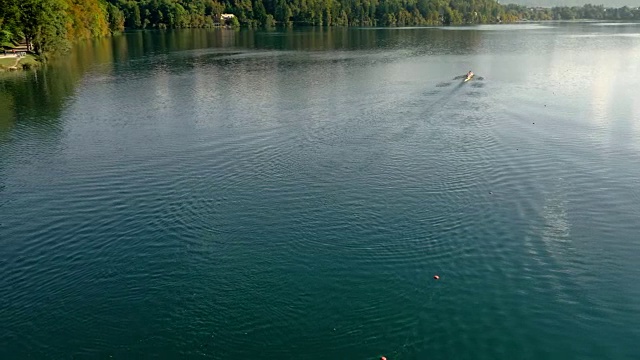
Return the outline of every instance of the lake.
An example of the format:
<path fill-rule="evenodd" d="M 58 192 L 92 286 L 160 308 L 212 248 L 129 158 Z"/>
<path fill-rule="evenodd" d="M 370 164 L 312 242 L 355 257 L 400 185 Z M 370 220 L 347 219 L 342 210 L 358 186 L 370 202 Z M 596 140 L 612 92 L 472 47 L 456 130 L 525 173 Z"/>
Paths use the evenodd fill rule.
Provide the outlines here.
<path fill-rule="evenodd" d="M 636 359 L 640 357 L 640 144 L 640 23 L 553 22 L 437 28 L 300 29 L 285 31 L 192 30 L 135 32 L 76 45 L 72 52 L 38 71 L 2 75 L 0 86 L 0 358 L 326 359 L 568 359 Z M 471 69 L 477 76 L 467 83 L 459 77 Z"/>

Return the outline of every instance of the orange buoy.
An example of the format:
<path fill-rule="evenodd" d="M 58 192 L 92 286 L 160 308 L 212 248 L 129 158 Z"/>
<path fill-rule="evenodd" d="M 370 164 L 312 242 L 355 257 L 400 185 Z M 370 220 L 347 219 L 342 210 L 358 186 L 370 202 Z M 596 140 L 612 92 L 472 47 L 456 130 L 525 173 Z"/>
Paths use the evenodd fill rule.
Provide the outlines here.
<path fill-rule="evenodd" d="M 438 275 L 434 275 L 434 277 L 432 277 L 436 280 L 439 280 L 440 277 Z"/>

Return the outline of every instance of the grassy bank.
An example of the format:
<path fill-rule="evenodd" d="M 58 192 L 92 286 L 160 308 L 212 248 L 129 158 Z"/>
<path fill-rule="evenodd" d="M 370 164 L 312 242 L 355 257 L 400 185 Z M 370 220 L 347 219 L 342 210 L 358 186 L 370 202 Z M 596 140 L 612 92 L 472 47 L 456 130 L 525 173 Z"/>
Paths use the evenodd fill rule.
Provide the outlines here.
<path fill-rule="evenodd" d="M 35 56 L 31 54 L 27 54 L 26 56 L 18 58 L 14 57 L 6 57 L 0 58 L 0 71 L 21 70 L 30 69 L 38 67 L 40 63 Z"/>

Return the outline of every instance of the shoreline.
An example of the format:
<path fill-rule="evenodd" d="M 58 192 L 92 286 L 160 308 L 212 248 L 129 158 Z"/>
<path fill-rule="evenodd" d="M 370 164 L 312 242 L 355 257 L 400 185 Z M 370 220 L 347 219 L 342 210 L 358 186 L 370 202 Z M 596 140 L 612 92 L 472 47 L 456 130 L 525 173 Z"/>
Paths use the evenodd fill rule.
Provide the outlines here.
<path fill-rule="evenodd" d="M 0 71 L 4 72 L 8 71 L 27 70 L 38 66 L 40 62 L 38 61 L 36 56 L 31 51 L 30 53 L 29 48 L 25 42 L 21 41 L 16 46 L 16 42 L 10 45 L 5 44 L 2 48 L 2 52 L 0 52 Z M 21 62 L 23 66 L 20 66 Z"/>
<path fill-rule="evenodd" d="M 25 70 L 29 70 L 37 67 L 41 64 L 34 55 L 23 51 L 23 55 L 18 54 L 4 55 L 0 55 L 0 72 L 14 71 Z"/>

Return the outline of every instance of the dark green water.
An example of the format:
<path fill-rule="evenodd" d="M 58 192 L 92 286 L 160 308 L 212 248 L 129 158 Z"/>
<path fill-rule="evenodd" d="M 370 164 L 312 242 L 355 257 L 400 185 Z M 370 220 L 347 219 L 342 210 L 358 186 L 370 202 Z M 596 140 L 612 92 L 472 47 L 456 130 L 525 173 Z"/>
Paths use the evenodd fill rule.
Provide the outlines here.
<path fill-rule="evenodd" d="M 0 359 L 51 358 L 375 359 L 384 354 L 390 359 L 636 359 L 640 357 L 640 76 L 640 24 L 553 23 L 440 29 L 310 29 L 291 32 L 208 31 L 140 32 L 77 46 L 72 54 L 42 71 L 0 77 Z M 480 77 L 465 84 L 451 79 L 471 69 Z"/>

